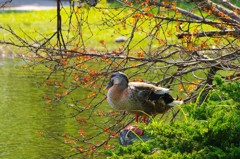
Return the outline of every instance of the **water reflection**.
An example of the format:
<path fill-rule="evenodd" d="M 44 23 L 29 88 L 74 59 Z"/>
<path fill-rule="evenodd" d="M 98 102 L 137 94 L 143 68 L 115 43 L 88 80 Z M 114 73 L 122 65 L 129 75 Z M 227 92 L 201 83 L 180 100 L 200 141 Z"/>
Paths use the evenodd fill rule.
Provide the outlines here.
<path fill-rule="evenodd" d="M 58 106 L 58 109 L 51 110 L 47 109 L 50 106 L 43 99 L 44 92 L 49 91 L 43 88 L 39 89 L 34 83 L 38 78 L 42 78 L 41 71 L 35 73 L 35 75 L 29 73 L 25 70 L 21 69 L 22 61 L 20 60 L 4 59 L 0 59 L 0 131 L 0 158 L 8 159 L 9 158 L 17 159 L 36 158 L 59 158 L 67 153 L 65 148 L 66 145 L 56 141 L 56 139 L 50 138 L 49 133 L 56 137 L 56 134 L 63 134 L 69 126 L 69 125 L 73 123 L 73 119 L 64 117 L 68 113 L 65 107 Z M 49 136 L 43 137 L 47 131 Z"/>

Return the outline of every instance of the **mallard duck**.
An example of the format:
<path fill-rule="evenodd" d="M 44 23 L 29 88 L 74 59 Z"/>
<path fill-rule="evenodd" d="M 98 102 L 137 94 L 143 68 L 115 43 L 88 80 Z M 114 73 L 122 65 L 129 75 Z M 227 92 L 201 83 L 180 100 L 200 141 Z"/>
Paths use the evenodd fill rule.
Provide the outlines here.
<path fill-rule="evenodd" d="M 117 72 L 112 74 L 110 78 L 110 82 L 107 84 L 106 89 L 108 89 L 107 97 L 107 101 L 112 108 L 119 111 L 127 111 L 127 112 L 136 114 L 136 122 L 138 122 L 138 119 L 139 115 L 144 115 L 143 118 L 144 123 L 146 120 L 146 114 L 151 115 L 158 114 L 162 114 L 174 106 L 183 104 L 183 101 L 174 100 L 172 96 L 170 95 L 169 94 L 170 90 L 168 88 L 164 88 L 160 87 L 150 84 L 142 82 L 129 82 L 127 75 L 121 72 Z"/>

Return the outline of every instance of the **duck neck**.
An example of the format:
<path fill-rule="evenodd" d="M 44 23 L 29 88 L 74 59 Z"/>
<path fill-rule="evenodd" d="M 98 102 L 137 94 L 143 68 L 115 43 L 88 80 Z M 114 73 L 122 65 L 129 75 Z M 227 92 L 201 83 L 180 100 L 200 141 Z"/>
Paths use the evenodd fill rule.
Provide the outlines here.
<path fill-rule="evenodd" d="M 127 88 L 122 85 L 118 84 L 114 84 L 109 90 L 108 93 L 107 97 L 108 96 L 110 101 L 116 105 L 121 99 L 121 97 L 126 89 Z"/>

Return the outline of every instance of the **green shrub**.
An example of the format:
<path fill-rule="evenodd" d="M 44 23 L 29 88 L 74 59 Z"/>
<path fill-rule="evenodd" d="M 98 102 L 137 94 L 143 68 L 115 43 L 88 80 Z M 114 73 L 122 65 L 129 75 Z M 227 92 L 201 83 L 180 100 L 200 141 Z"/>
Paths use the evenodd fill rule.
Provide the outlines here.
<path fill-rule="evenodd" d="M 196 107 L 196 104 L 187 104 L 182 107 L 184 112 L 187 116 L 188 121 L 178 121 L 170 123 L 163 123 L 155 121 L 148 125 L 143 127 L 146 133 L 150 136 L 151 140 L 144 142 L 137 141 L 132 145 L 125 147 L 118 146 L 120 147 L 113 151 L 109 151 L 108 154 L 111 158 L 132 158 L 136 159 L 149 158 L 189 158 L 201 159 L 202 158 L 210 159 L 219 158 L 227 159 L 232 158 L 240 158 L 240 86 L 239 82 L 226 83 L 221 79 L 217 77 L 215 80 L 216 82 L 216 88 L 210 92 L 207 99 L 200 107 Z"/>

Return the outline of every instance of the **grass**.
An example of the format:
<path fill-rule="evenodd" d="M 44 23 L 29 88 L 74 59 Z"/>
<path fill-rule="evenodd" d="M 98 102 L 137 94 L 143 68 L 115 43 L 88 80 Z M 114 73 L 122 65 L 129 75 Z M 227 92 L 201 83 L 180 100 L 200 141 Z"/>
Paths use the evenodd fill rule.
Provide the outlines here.
<path fill-rule="evenodd" d="M 61 12 L 62 18 L 63 35 L 70 49 L 83 48 L 89 50 L 96 50 L 105 52 L 115 50 L 121 50 L 124 45 L 114 42 L 115 38 L 120 36 L 131 37 L 133 26 L 136 19 L 132 18 L 133 14 L 133 11 L 129 9 L 121 10 L 123 9 L 114 9 L 113 4 L 109 5 L 113 9 L 101 9 L 102 7 L 106 7 L 106 4 L 97 5 L 100 9 L 92 8 L 86 8 L 76 9 L 77 17 L 72 15 L 71 22 L 71 28 L 68 27 L 69 21 L 69 16 L 68 16 L 70 8 L 66 8 Z M 0 12 L 0 20 L 1 18 L 0 26 L 4 27 L 9 26 L 15 31 L 17 35 L 35 43 L 35 42 L 50 36 L 56 31 L 57 26 L 56 11 L 54 10 L 46 10 L 42 11 L 20 12 L 12 11 Z M 149 43 L 152 42 L 151 50 L 157 49 L 161 44 L 161 40 L 167 39 L 168 42 L 181 44 L 181 40 L 177 39 L 176 34 L 176 27 L 175 29 L 176 22 L 167 22 L 159 27 L 158 35 L 154 37 L 152 41 L 152 36 L 148 36 L 156 30 L 155 25 L 159 22 L 154 20 L 149 20 L 146 18 L 142 18 L 138 23 L 135 33 L 133 35 L 133 39 L 129 47 L 134 52 L 141 50 L 149 51 Z M 9 41 L 13 36 L 6 32 L 2 32 L 0 39 Z M 202 25 L 202 30 L 211 30 L 213 28 L 206 25 Z M 152 10 L 154 14 L 158 11 L 156 8 Z M 162 11 L 160 12 L 163 13 L 168 14 L 168 10 Z M 191 24 L 192 30 L 197 26 Z M 172 15 L 176 13 L 170 12 L 169 14 Z M 54 39 L 52 43 L 57 42 Z M 76 20 L 80 18 L 80 22 Z M 125 18 L 130 15 L 132 15 L 128 18 Z"/>
<path fill-rule="evenodd" d="M 20 12 L 12 11 L 0 12 L 1 23 L 0 21 L 0 26 L 6 27 L 10 26 L 12 30 L 14 30 L 17 35 L 26 39 L 31 40 L 28 36 L 31 36 L 32 39 L 37 41 L 43 38 L 43 36 L 51 36 L 56 30 L 57 25 L 56 24 L 56 10 L 45 10 L 43 11 Z M 129 31 L 129 30 L 122 31 L 122 34 L 116 34 L 113 28 L 109 29 L 106 29 L 106 26 L 101 25 L 101 20 L 103 20 L 103 13 L 94 9 L 84 9 L 80 11 L 79 16 L 84 16 L 83 19 L 88 21 L 87 24 L 82 26 L 82 30 L 79 31 L 74 29 L 77 27 L 76 19 L 73 20 L 72 24 L 73 26 L 71 32 L 68 32 L 67 24 L 69 19 L 66 13 L 62 10 L 62 17 L 63 21 L 64 35 L 67 41 L 73 41 L 73 40 L 77 43 L 80 39 L 72 39 L 78 34 L 84 33 L 84 40 L 87 46 L 97 46 L 100 50 L 104 50 L 106 48 L 99 42 L 103 40 L 106 44 L 106 47 L 116 48 L 117 50 L 118 46 L 114 46 L 114 39 L 119 36 Z M 12 35 L 7 32 L 3 31 L 1 35 L 0 34 L 0 39 L 9 41 L 8 40 L 12 39 Z M 65 9 L 69 12 L 69 7 Z M 119 29 L 118 27 L 114 29 Z M 88 17 L 88 19 L 84 18 Z"/>
<path fill-rule="evenodd" d="M 56 11 L 52 10 L 48 10 L 44 11 L 28 11 L 24 12 L 24 11 L 19 12 L 15 11 L 10 11 L 0 12 L 0 19 L 1 17 L 0 25 L 4 27 L 9 26 L 20 36 L 22 36 L 31 35 L 34 39 L 40 37 L 40 34 L 51 34 L 55 29 L 56 31 L 56 19 L 55 17 Z M 9 39 L 11 36 L 7 33 L 3 32 L 0 36 L 1 39 Z"/>
<path fill-rule="evenodd" d="M 133 12 L 127 9 L 125 11 L 113 9 L 108 9 L 106 10 L 91 8 L 78 9 L 78 18 L 82 18 L 83 24 L 79 31 L 78 24 L 76 19 L 73 15 L 72 22 L 72 26 L 69 32 L 68 24 L 69 18 L 66 12 L 62 10 L 62 18 L 64 33 L 65 40 L 74 48 L 80 43 L 81 47 L 86 46 L 90 49 L 105 51 L 112 50 L 117 50 L 123 47 L 123 44 L 114 43 L 114 39 L 120 36 L 126 36 L 128 39 L 131 35 L 133 24 L 135 20 L 134 18 L 130 18 L 126 19 L 126 25 L 123 19 Z M 56 10 L 46 10 L 44 11 L 18 12 L 14 11 L 1 12 L 0 15 L 1 20 L 0 25 L 4 27 L 9 26 L 16 32 L 16 34 L 31 41 L 36 41 L 44 38 L 44 36 L 51 36 L 56 30 Z M 137 30 L 134 34 L 133 42 L 130 44 L 130 48 L 135 47 L 134 50 L 142 50 L 138 48 L 147 48 L 151 38 L 148 34 L 153 27 L 155 23 L 155 21 L 143 20 L 138 22 Z M 4 32 L 0 35 L 0 39 L 9 40 L 13 36 L 6 32 Z M 158 41 L 154 40 L 152 48 L 158 48 Z M 170 37 L 167 39 L 176 40 L 176 37 Z M 163 38 L 163 30 L 162 32 L 158 38 Z M 79 35 L 82 35 L 84 43 L 83 45 L 82 40 Z M 118 23 L 117 25 L 113 25 L 114 21 Z M 177 23 L 173 23 L 169 25 L 172 26 Z M 65 8 L 68 13 L 69 8 Z M 170 27 L 169 29 L 175 29 Z M 31 35 L 31 38 L 27 37 Z M 113 15 L 115 17 L 113 20 Z"/>

